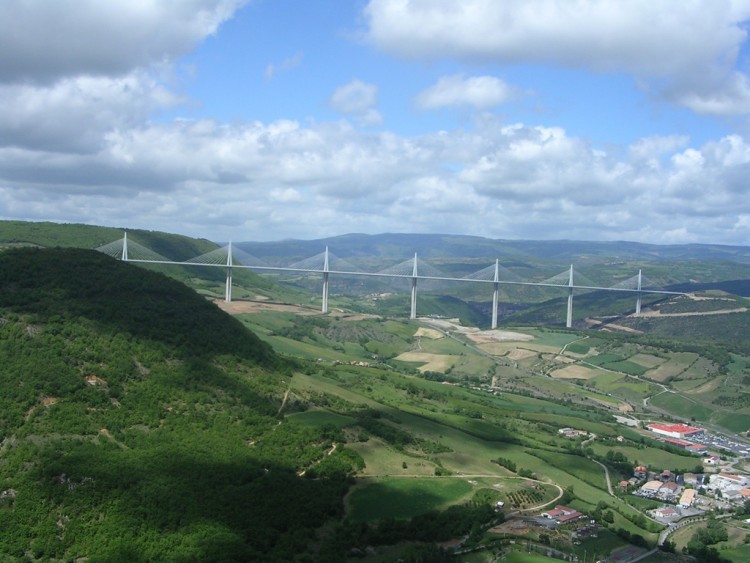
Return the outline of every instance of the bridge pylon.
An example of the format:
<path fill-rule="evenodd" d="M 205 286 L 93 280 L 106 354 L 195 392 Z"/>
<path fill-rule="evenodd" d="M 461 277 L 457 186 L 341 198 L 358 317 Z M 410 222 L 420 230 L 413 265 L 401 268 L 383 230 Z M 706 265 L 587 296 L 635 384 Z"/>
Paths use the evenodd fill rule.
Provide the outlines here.
<path fill-rule="evenodd" d="M 322 300 L 322 313 L 324 314 L 328 313 L 329 282 L 329 257 L 328 246 L 326 246 L 325 251 L 323 267 L 323 277 Z"/>
<path fill-rule="evenodd" d="M 638 277 L 637 282 L 637 299 L 636 304 L 635 315 L 641 315 L 642 293 L 642 270 L 639 269 Z"/>
<path fill-rule="evenodd" d="M 225 302 L 232 302 L 232 267 L 233 263 L 232 254 L 232 243 L 233 242 L 229 241 L 228 246 L 227 257 L 227 261 L 225 293 Z"/>
<path fill-rule="evenodd" d="M 573 308 L 573 294 L 574 276 L 573 265 L 571 264 L 569 273 L 568 292 L 567 311 L 566 324 L 566 328 L 572 328 Z"/>
<path fill-rule="evenodd" d="M 498 308 L 499 286 L 499 259 L 496 259 L 494 276 L 493 289 L 492 317 L 491 329 L 496 329 L 498 325 Z"/>
<path fill-rule="evenodd" d="M 411 280 L 411 302 L 410 319 L 414 321 L 417 317 L 416 307 L 417 293 L 417 279 L 418 275 L 417 258 L 417 253 L 415 253 L 414 257 L 412 277 Z"/>

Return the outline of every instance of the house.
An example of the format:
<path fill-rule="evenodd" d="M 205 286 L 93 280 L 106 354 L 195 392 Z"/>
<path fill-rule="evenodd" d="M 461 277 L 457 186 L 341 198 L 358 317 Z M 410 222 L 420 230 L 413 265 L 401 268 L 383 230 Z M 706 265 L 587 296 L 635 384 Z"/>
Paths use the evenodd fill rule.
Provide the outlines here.
<path fill-rule="evenodd" d="M 664 484 L 660 481 L 653 480 L 648 482 L 642 486 L 639 490 L 640 494 L 645 497 L 652 497 L 656 495 Z"/>
<path fill-rule="evenodd" d="M 658 495 L 665 500 L 672 501 L 677 494 L 680 488 L 678 484 L 674 482 L 666 482 L 659 488 Z"/>
<path fill-rule="evenodd" d="M 674 517 L 679 515 L 675 509 L 671 507 L 662 507 L 654 511 L 655 516 L 659 518 L 669 518 Z"/>
<path fill-rule="evenodd" d="M 663 506 L 662 508 L 658 508 L 654 511 L 654 515 L 658 518 L 673 518 L 680 515 L 675 509 L 670 506 Z"/>
<path fill-rule="evenodd" d="M 703 459 L 703 463 L 706 465 L 715 465 L 719 464 L 721 460 L 719 456 L 713 455 Z"/>
<path fill-rule="evenodd" d="M 554 509 L 541 514 L 542 517 L 554 520 L 559 524 L 561 524 L 575 520 L 583 516 L 583 514 L 572 508 L 560 505 L 556 505 Z"/>
<path fill-rule="evenodd" d="M 647 479 L 648 469 L 646 466 L 641 465 L 634 467 L 634 477 L 638 479 Z"/>
<path fill-rule="evenodd" d="M 686 473 L 684 474 L 683 475 L 683 481 L 684 485 L 689 485 L 696 486 L 699 484 L 698 479 L 698 475 L 697 475 L 693 473 Z"/>
<path fill-rule="evenodd" d="M 679 503 L 680 508 L 688 508 L 694 504 L 697 493 L 697 490 L 693 489 L 686 489 L 680 498 Z"/>
<path fill-rule="evenodd" d="M 572 439 L 588 435 L 588 432 L 571 428 L 566 427 L 558 429 L 558 433 L 564 436 L 564 437 Z"/>

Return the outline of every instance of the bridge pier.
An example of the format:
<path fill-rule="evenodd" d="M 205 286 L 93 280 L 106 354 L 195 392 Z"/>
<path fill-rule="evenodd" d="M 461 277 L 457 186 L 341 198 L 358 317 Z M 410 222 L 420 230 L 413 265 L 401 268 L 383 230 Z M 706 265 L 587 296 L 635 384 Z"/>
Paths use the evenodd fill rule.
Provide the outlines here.
<path fill-rule="evenodd" d="M 573 306 L 573 266 L 571 263 L 570 269 L 568 289 L 567 313 L 566 322 L 566 328 L 572 328 Z"/>
<path fill-rule="evenodd" d="M 228 247 L 226 276 L 225 293 L 225 302 L 232 302 L 232 245 L 230 240 Z"/>
<path fill-rule="evenodd" d="M 642 270 L 639 270 L 637 285 L 637 297 L 635 314 L 636 316 L 641 314 L 642 294 Z"/>
<path fill-rule="evenodd" d="M 496 259 L 494 279 L 493 290 L 492 318 L 491 327 L 493 330 L 497 328 L 498 322 L 498 308 L 499 286 L 499 261 L 500 260 Z"/>
<path fill-rule="evenodd" d="M 329 282 L 329 265 L 328 248 L 326 245 L 325 252 L 324 262 L 323 269 L 323 277 L 322 300 L 322 307 L 321 312 L 324 314 L 328 313 Z"/>
<path fill-rule="evenodd" d="M 128 247 L 127 232 L 125 231 L 124 233 L 121 260 L 124 261 L 128 261 Z"/>
<path fill-rule="evenodd" d="M 411 281 L 411 304 L 410 319 L 414 321 L 417 317 L 416 307 L 417 291 L 417 278 L 418 274 L 417 263 L 417 255 L 415 252 L 414 258 L 413 271 Z"/>

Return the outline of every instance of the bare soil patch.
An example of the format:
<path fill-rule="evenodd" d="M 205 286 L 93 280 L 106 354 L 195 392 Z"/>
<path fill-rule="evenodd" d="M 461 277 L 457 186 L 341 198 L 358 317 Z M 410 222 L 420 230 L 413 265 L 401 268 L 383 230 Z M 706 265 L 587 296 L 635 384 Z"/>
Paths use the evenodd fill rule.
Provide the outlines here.
<path fill-rule="evenodd" d="M 490 330 L 466 334 L 470 340 L 479 343 L 504 342 L 514 341 L 519 342 L 531 341 L 535 338 L 531 335 L 510 331 L 494 330 Z"/>
<path fill-rule="evenodd" d="M 572 365 L 550 372 L 550 374 L 553 378 L 564 379 L 590 379 L 596 376 L 597 374 L 594 370 L 580 365 Z"/>
<path fill-rule="evenodd" d="M 227 302 L 223 300 L 217 299 L 213 301 L 218 307 L 232 315 L 256 313 L 266 311 L 289 312 L 301 315 L 310 315 L 319 314 L 319 312 L 296 305 L 283 304 L 267 302 L 251 301 L 235 301 Z"/>
<path fill-rule="evenodd" d="M 437 330 L 423 327 L 420 327 L 416 332 L 414 336 L 419 337 L 423 337 L 435 340 L 440 339 L 445 337 L 444 334 Z"/>
<path fill-rule="evenodd" d="M 420 352 L 407 352 L 399 355 L 394 359 L 409 362 L 420 362 L 424 364 L 417 369 L 421 372 L 430 371 L 444 373 L 460 359 L 456 356 L 435 354 Z"/>
<path fill-rule="evenodd" d="M 531 350 L 519 348 L 514 348 L 507 356 L 509 359 L 517 361 L 526 359 L 537 356 L 537 352 Z"/>
<path fill-rule="evenodd" d="M 681 317 L 696 316 L 719 315 L 734 313 L 747 312 L 748 308 L 743 307 L 741 308 L 725 309 L 721 310 L 697 312 L 666 313 L 662 313 L 657 310 L 650 310 L 642 312 L 640 316 L 649 317 Z"/>

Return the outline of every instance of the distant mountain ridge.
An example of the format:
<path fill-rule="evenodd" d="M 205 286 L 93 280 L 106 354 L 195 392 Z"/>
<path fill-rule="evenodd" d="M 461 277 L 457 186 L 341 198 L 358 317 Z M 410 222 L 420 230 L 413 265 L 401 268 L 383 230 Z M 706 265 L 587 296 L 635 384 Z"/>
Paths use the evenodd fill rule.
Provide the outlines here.
<path fill-rule="evenodd" d="M 532 258 L 540 260 L 567 261 L 577 261 L 595 258 L 602 258 L 653 261 L 684 260 L 730 261 L 746 264 L 750 263 L 750 247 L 710 244 L 661 245 L 622 241 L 528 240 L 491 239 L 477 236 L 438 234 L 385 233 L 376 235 L 350 234 L 311 240 L 300 240 L 294 239 L 269 242 L 240 242 L 233 245 L 260 259 L 272 257 L 303 258 L 323 252 L 326 247 L 339 258 L 378 257 L 397 259 L 408 259 L 416 253 L 423 258 L 435 257 L 490 258 Z"/>
<path fill-rule="evenodd" d="M 696 243 L 672 245 L 663 245 L 623 241 L 534 240 L 495 239 L 477 236 L 451 234 L 385 233 L 372 235 L 357 233 L 336 236 L 309 240 L 293 239 L 265 242 L 247 241 L 233 243 L 233 246 L 259 258 L 306 258 L 323 252 L 326 247 L 339 258 L 382 258 L 407 260 L 417 253 L 421 258 L 510 259 L 515 258 L 570 262 L 604 259 L 639 260 L 646 261 L 685 260 L 727 261 L 750 265 L 750 246 L 740 246 Z M 18 221 L 0 221 L 0 247 L 26 245 L 94 248 L 121 238 L 126 229 L 130 239 L 173 260 L 186 260 L 207 252 L 227 243 L 165 232 L 107 227 L 92 225 Z"/>

